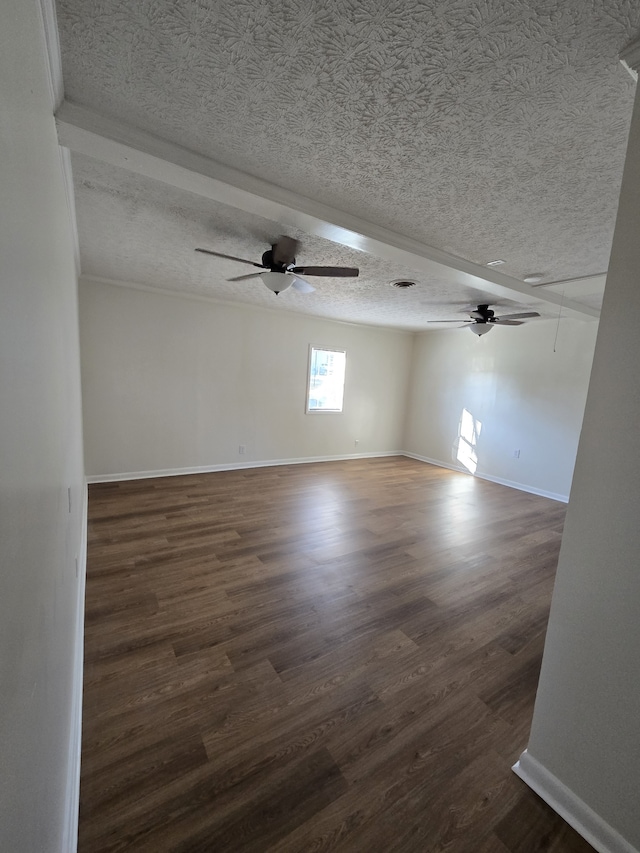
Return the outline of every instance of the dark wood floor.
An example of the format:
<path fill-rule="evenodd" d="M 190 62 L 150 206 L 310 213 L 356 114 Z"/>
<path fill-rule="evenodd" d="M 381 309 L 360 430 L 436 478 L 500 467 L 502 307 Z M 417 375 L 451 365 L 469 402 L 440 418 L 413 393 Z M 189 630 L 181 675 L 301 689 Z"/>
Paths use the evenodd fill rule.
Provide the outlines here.
<path fill-rule="evenodd" d="M 565 507 L 561 504 L 401 457 L 247 470 L 94 486 L 90 487 L 83 750 L 81 786 L 80 851 L 221 851 L 312 851 L 498 853 L 583 853 L 593 850 L 509 770 L 527 742 Z"/>

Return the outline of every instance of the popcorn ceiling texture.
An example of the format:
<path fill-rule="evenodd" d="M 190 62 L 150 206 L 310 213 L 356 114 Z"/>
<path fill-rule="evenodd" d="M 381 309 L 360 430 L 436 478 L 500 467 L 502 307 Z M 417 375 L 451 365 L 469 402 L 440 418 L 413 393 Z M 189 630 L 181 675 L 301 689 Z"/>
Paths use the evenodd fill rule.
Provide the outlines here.
<path fill-rule="evenodd" d="M 502 306 L 502 313 L 531 309 L 532 305 L 504 300 L 500 302 L 470 287 L 458 287 L 452 296 L 451 283 L 438 280 L 416 271 L 290 228 L 286 232 L 302 241 L 297 261 L 311 265 L 339 265 L 360 267 L 358 279 L 307 278 L 317 292 L 301 295 L 290 289 L 277 297 L 257 279 L 240 282 L 227 282 L 226 278 L 258 271 L 242 264 L 195 253 L 196 245 L 259 262 L 262 254 L 283 231 L 278 223 L 193 195 L 76 154 L 71 159 L 76 188 L 76 199 L 83 274 L 153 287 L 259 306 L 308 313 L 329 319 L 391 326 L 408 330 L 420 330 L 426 319 L 453 318 L 467 319 L 469 309 L 483 301 Z M 409 291 L 398 291 L 388 284 L 399 277 L 415 280 L 417 286 Z M 536 303 L 533 308 L 544 315 L 544 308 Z M 546 316 L 556 316 L 552 309 Z"/>
<path fill-rule="evenodd" d="M 413 0 L 329 0 L 320 4 L 301 0 L 181 0 L 61 0 L 57 3 L 66 97 L 254 175 L 478 263 L 501 257 L 509 262 L 500 270 L 517 278 L 539 269 L 555 280 L 603 272 L 607 268 L 635 84 L 618 62 L 618 54 L 640 31 L 640 4 L 635 0 Z M 389 278 L 405 275 L 396 268 Z"/>

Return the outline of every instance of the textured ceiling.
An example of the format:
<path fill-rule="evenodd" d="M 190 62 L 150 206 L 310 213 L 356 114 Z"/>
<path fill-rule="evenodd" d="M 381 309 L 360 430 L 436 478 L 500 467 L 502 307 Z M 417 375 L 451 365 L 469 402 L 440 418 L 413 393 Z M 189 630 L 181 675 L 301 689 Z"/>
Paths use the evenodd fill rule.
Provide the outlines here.
<path fill-rule="evenodd" d="M 633 81 L 618 62 L 618 54 L 640 31 L 640 4 L 635 0 L 449 0 L 358 2 L 190 0 L 59 0 L 57 7 L 66 98 L 270 182 L 482 265 L 495 258 L 506 259 L 502 271 L 516 278 L 538 270 L 550 281 L 602 273 L 607 267 L 634 90 Z M 241 298 L 222 279 L 241 271 L 213 261 L 208 285 L 205 258 L 192 259 L 190 251 L 197 244 L 257 259 L 267 238 L 282 232 L 278 225 L 75 157 L 83 273 L 201 291 L 207 288 L 221 298 Z M 304 237 L 304 262 L 355 263 L 363 270 L 357 283 L 323 281 L 309 298 L 290 294 L 312 314 L 409 327 L 421 325 L 415 309 L 431 304 L 437 316 L 461 302 L 474 302 L 477 295 L 431 279 L 409 294 L 391 291 L 386 282 L 412 273 L 309 236 Z M 252 300 L 272 302 L 269 293 L 253 285 Z M 411 308 L 398 308 L 399 295 Z"/>
<path fill-rule="evenodd" d="M 358 279 L 307 278 L 317 291 L 301 295 L 290 289 L 276 297 L 259 279 L 227 283 L 226 278 L 253 272 L 240 263 L 197 254 L 193 249 L 198 246 L 256 261 L 282 231 L 278 223 L 217 203 L 79 155 L 72 156 L 80 241 L 83 251 L 83 274 L 119 281 L 132 281 L 149 287 L 215 297 L 232 301 L 313 314 L 337 320 L 387 325 L 416 331 L 428 320 L 455 317 L 466 319 L 467 309 L 483 301 L 502 306 L 502 313 L 532 308 L 530 303 L 494 299 L 481 290 L 460 286 L 452 300 L 449 283 L 413 270 L 290 228 L 286 232 L 302 241 L 297 260 L 299 264 L 356 266 L 361 270 Z M 389 285 L 398 278 L 416 281 L 415 287 L 401 291 Z M 543 314 L 544 306 L 534 305 Z"/>

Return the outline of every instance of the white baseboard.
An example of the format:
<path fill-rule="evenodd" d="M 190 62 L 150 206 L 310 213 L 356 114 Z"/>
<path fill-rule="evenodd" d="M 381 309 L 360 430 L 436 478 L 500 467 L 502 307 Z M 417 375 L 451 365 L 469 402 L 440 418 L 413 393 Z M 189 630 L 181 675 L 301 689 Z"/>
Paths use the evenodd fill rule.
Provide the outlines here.
<path fill-rule="evenodd" d="M 473 476 L 492 482 L 522 491 L 565 503 L 569 502 L 569 496 L 540 489 L 524 484 L 484 474 L 477 473 Z"/>
<path fill-rule="evenodd" d="M 570 825 L 599 853 L 640 853 L 613 828 L 596 813 L 570 789 L 536 759 L 526 749 L 512 769 L 515 773 Z"/>
<path fill-rule="evenodd" d="M 403 451 L 402 455 L 423 462 L 470 476 L 472 476 L 468 470 L 461 466 L 457 466 L 452 463 L 445 462 L 417 454 L 407 451 Z"/>
<path fill-rule="evenodd" d="M 268 467 L 357 459 L 399 456 L 406 455 L 401 451 L 385 451 L 379 452 L 297 458 L 260 461 L 250 461 L 239 463 L 224 463 L 213 465 L 131 472 L 87 476 L 87 483 L 102 483 L 185 475 Z"/>
<path fill-rule="evenodd" d="M 64 833 L 63 850 L 73 853 L 77 852 L 82 728 L 83 675 L 84 653 L 84 615 L 87 545 L 88 493 L 86 480 L 83 487 L 81 514 L 81 531 L 77 564 L 77 592 L 73 673 L 71 718 L 70 729 L 66 800 L 67 806 L 67 818 Z"/>
<path fill-rule="evenodd" d="M 466 468 L 406 451 L 385 451 L 380 452 L 351 454 L 258 461 L 254 460 L 238 463 L 225 463 L 210 465 L 178 468 L 90 475 L 87 476 L 87 483 L 101 483 L 206 473 L 224 471 L 298 464 L 303 464 L 366 458 L 377 458 L 395 456 L 403 456 L 492 482 L 512 488 L 567 503 L 568 496 L 545 491 L 523 484 L 477 473 L 473 476 Z"/>
<path fill-rule="evenodd" d="M 402 455 L 421 461 L 481 479 L 529 493 L 537 495 L 568 504 L 569 496 L 551 492 L 544 490 L 525 484 L 496 477 L 487 474 L 477 473 L 473 474 L 464 467 L 423 456 L 406 451 Z"/>

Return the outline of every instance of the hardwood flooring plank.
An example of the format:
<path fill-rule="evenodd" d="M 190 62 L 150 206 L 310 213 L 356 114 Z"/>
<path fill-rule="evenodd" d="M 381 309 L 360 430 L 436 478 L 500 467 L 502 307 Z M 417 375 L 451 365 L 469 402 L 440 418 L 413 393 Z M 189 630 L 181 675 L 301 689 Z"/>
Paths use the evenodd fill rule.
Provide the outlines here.
<path fill-rule="evenodd" d="M 534 794 L 524 791 L 518 801 L 496 826 L 494 830 L 496 836 L 510 853 L 557 853 L 591 853 L 592 847 L 576 833 L 545 803 Z"/>
<path fill-rule="evenodd" d="M 390 833 L 387 848 L 391 853 L 410 853 L 410 851 L 439 849 L 459 853 L 475 849 L 493 824 L 507 813 L 519 796 L 518 787 L 512 777 L 506 773 L 502 762 L 490 750 L 467 764 L 441 792 L 428 803 L 427 810 L 428 819 L 419 821 L 402 819 L 404 815 L 412 813 L 411 802 L 404 802 L 395 811 L 396 823 L 401 827 L 400 832 Z"/>
<path fill-rule="evenodd" d="M 343 691 L 329 701 L 325 700 L 320 708 L 315 707 L 271 709 L 269 713 L 263 715 L 262 725 L 256 727 L 253 719 L 254 735 L 251 741 L 247 740 L 248 718 L 225 720 L 222 727 L 203 736 L 209 759 L 215 764 L 220 790 L 226 790 L 263 772 L 268 768 L 304 755 L 309 752 L 325 748 L 333 733 L 360 724 L 378 708 L 380 702 L 369 690 L 359 687 L 358 691 Z"/>
<path fill-rule="evenodd" d="M 129 752 L 124 761 L 121 755 L 113 762 L 83 774 L 81 801 L 90 804 L 90 811 L 82 815 L 83 827 L 92 821 L 92 814 L 97 815 L 99 820 L 104 821 L 120 813 L 124 804 L 131 804 L 161 787 L 167 779 L 174 779 L 206 763 L 208 759 L 199 730 L 195 728 L 188 730 L 175 728 L 170 736 L 149 742 Z"/>
<path fill-rule="evenodd" d="M 244 807 L 239 807 L 230 818 L 214 827 L 206 827 L 195 835 L 189 835 L 175 849 L 176 853 L 208 853 L 213 849 L 246 853 L 262 853 L 266 847 L 286 835 L 294 828 L 346 790 L 347 785 L 338 768 L 326 750 L 321 750 L 305 759 L 292 769 L 283 782 L 271 790 L 253 798 Z"/>
<path fill-rule="evenodd" d="M 504 845 L 494 833 L 489 834 L 478 848 L 477 853 L 510 853 L 509 849 Z"/>

